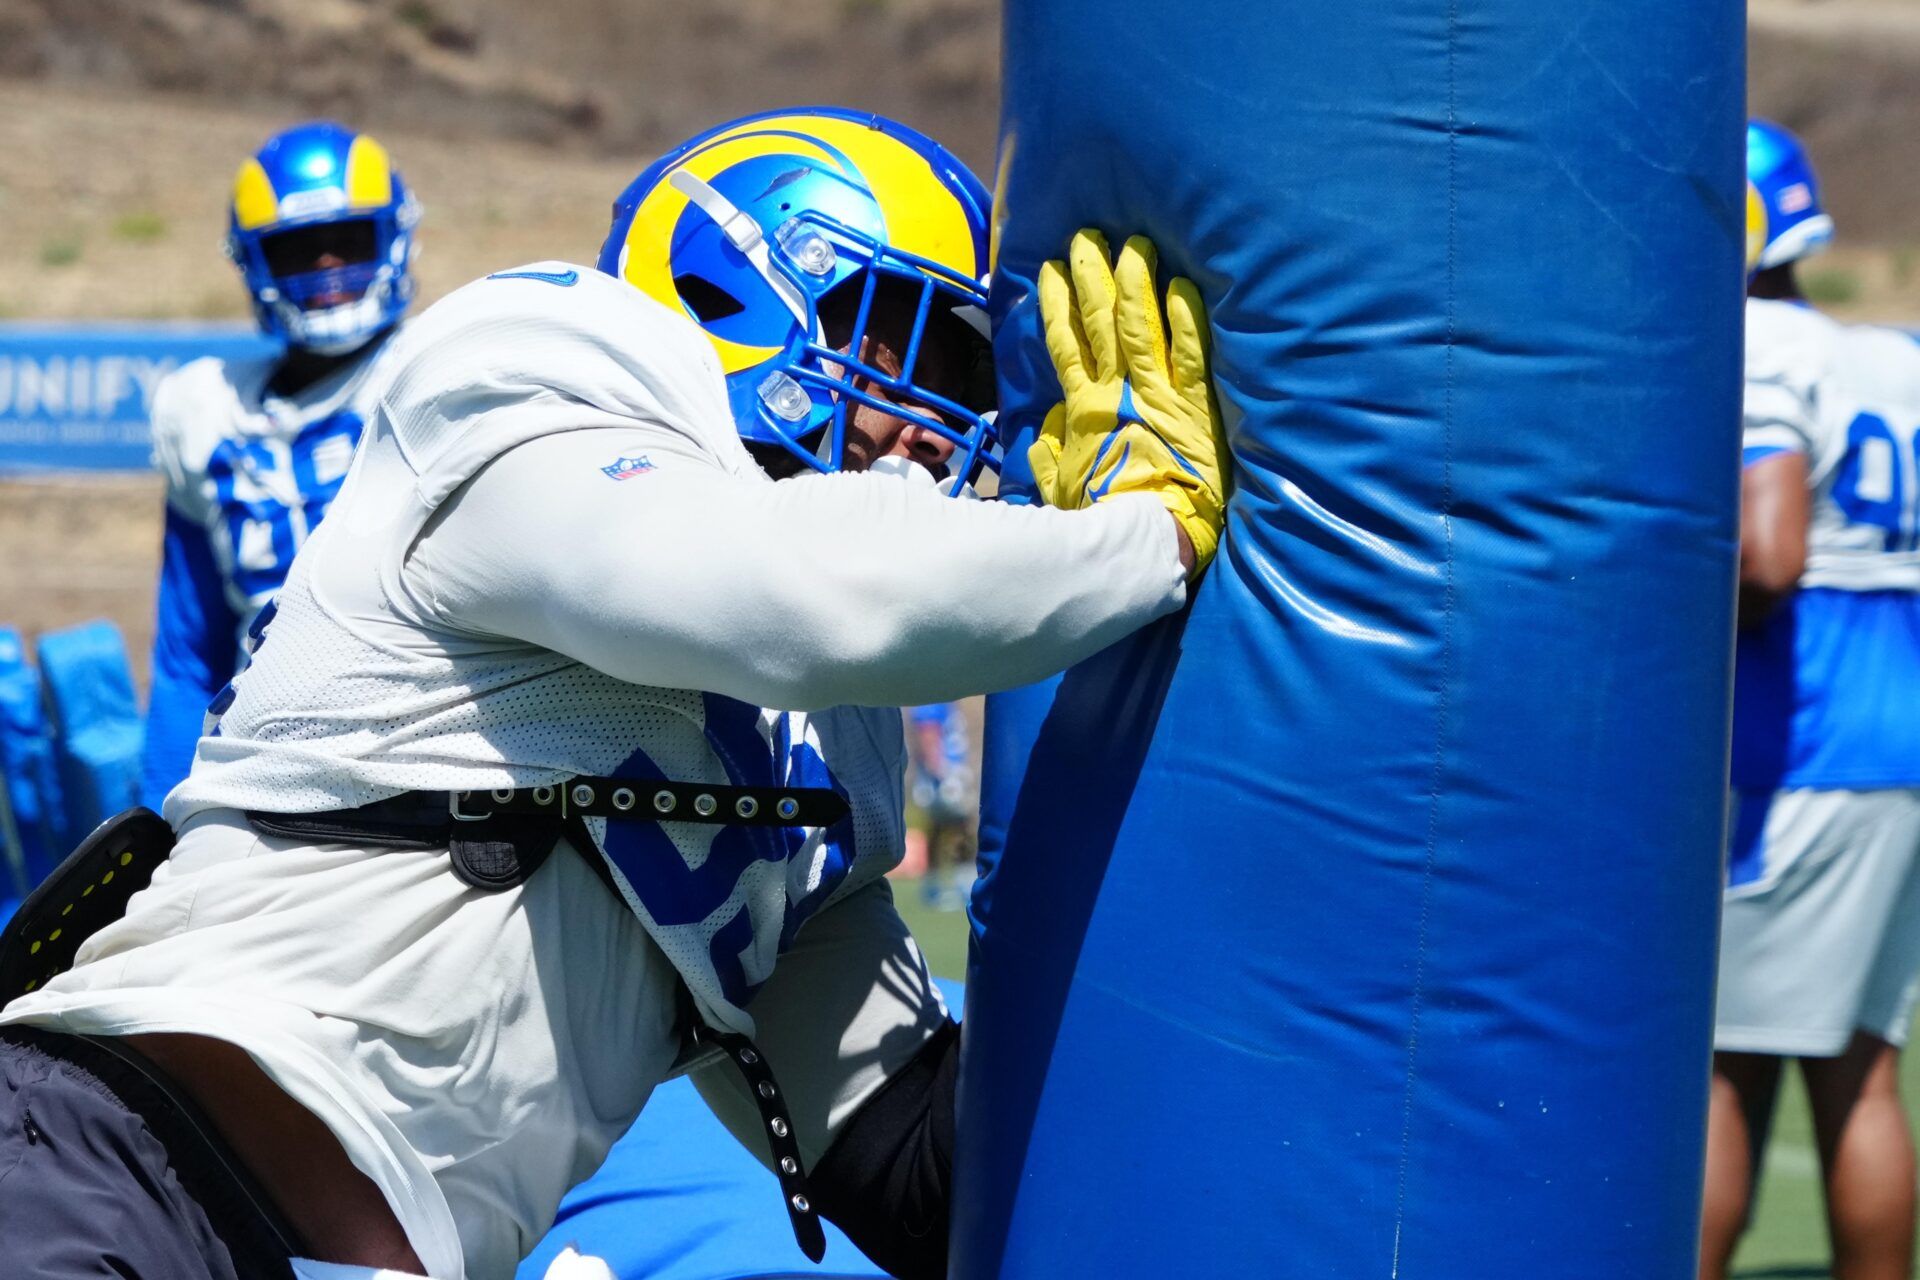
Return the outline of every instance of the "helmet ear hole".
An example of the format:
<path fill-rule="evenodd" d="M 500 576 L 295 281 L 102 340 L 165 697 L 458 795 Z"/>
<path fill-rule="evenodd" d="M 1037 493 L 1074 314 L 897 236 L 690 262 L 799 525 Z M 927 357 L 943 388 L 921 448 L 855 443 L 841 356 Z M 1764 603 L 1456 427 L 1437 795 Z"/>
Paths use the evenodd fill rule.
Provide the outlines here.
<path fill-rule="evenodd" d="M 729 291 L 703 277 L 690 274 L 674 276 L 674 286 L 680 298 L 701 322 L 710 324 L 745 311 L 745 305 Z"/>

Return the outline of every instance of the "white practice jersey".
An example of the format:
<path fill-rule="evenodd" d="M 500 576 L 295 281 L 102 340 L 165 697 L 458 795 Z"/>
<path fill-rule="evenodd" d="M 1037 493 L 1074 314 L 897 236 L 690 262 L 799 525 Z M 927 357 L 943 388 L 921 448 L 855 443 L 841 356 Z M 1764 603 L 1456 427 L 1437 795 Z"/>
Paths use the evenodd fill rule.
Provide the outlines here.
<path fill-rule="evenodd" d="M 1184 594 L 1171 523 L 1150 497 L 1071 513 L 954 500 L 894 475 L 843 475 L 770 482 L 737 439 L 715 355 L 701 331 L 618 280 L 588 269 L 547 262 L 486 278 L 441 300 L 398 339 L 392 383 L 331 516 L 297 559 L 252 664 L 214 704 L 220 719 L 165 809 L 175 827 L 211 808 L 306 812 L 355 807 L 399 792 L 541 785 L 583 774 L 833 789 L 847 795 L 852 817 L 825 830 L 723 827 L 668 822 L 593 824 L 624 896 L 715 1024 L 752 1031 L 745 1005 L 808 916 L 884 873 L 901 855 L 903 739 L 897 706 L 1028 681 L 1073 662 L 1179 604 Z"/>
<path fill-rule="evenodd" d="M 1807 567 L 1800 586 L 1862 591 L 1920 590 L 1920 471 L 1916 467 L 1916 435 L 1920 433 L 1920 345 L 1903 332 L 1877 327 L 1843 325 L 1804 305 L 1755 298 L 1747 303 L 1744 453 L 1749 463 L 1770 452 L 1788 450 L 1806 454 L 1813 491 Z"/>
<path fill-rule="evenodd" d="M 230 360 L 208 357 L 184 365 L 162 381 L 153 398 L 151 427 L 154 464 L 166 480 L 168 505 L 206 531 L 227 603 L 239 620 L 235 649 L 244 652 L 244 633 L 256 613 L 279 588 L 299 547 L 320 521 L 344 480 L 357 444 L 380 396 L 393 343 L 390 338 L 291 396 L 270 395 L 267 385 L 280 360 L 277 356 Z"/>
<path fill-rule="evenodd" d="M 1920 432 L 1920 345 L 1899 330 L 1838 324 L 1806 305 L 1751 299 L 1747 307 L 1744 456 L 1749 467 L 1783 451 L 1805 456 L 1811 500 L 1805 568 L 1793 597 L 1739 634 L 1731 782 L 1745 793 L 1784 789 L 1871 790 L 1920 786 L 1920 719 L 1910 712 L 1920 694 L 1920 468 L 1916 468 L 1916 437 Z M 1749 823 L 1747 844 L 1736 843 L 1729 865 L 1733 885 L 1770 882 L 1785 865 L 1757 841 L 1758 827 Z"/>

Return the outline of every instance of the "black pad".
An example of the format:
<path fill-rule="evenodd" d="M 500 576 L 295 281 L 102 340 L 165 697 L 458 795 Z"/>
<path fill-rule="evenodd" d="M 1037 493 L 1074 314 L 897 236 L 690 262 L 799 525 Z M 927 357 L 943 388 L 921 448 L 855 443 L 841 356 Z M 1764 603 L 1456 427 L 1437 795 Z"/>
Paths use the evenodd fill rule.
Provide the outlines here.
<path fill-rule="evenodd" d="M 877 1265 L 899 1280 L 941 1280 L 947 1273 L 954 1134 L 954 1102 L 961 1027 L 951 1022 L 934 1034 L 913 1060 L 846 1121 L 836 1139 L 810 1173 L 815 1206 Z"/>
<path fill-rule="evenodd" d="M 175 842 L 174 832 L 159 815 L 141 806 L 112 817 L 95 829 L 23 903 L 0 936 L 0 1006 L 35 989 L 71 966 L 81 943 L 102 928 L 121 918 L 131 897 L 149 884 L 156 869 L 168 858 Z"/>

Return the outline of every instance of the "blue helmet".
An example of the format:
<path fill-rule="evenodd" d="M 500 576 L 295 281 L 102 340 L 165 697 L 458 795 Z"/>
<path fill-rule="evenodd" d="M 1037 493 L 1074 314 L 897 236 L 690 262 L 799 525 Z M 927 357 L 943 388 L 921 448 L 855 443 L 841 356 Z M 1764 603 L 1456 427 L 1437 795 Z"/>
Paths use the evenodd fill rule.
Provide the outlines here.
<path fill-rule="evenodd" d="M 1776 124 L 1757 119 L 1749 122 L 1746 138 L 1747 176 L 1765 211 L 1765 236 L 1755 269 L 1776 267 L 1824 250 L 1833 235 L 1833 222 L 1820 205 L 1817 180 L 1802 145 L 1794 135 Z"/>
<path fill-rule="evenodd" d="M 989 196 L 980 181 L 948 150 L 913 129 L 873 114 L 817 106 L 755 115 L 710 129 L 650 165 L 620 195 L 598 265 L 701 326 L 720 357 L 738 430 L 748 442 L 782 449 L 819 472 L 842 468 L 849 407 L 869 403 L 952 442 L 951 492 L 998 462 L 990 352 L 986 331 Z M 899 345 L 897 374 L 872 363 L 866 341 L 870 328 Z"/>
<path fill-rule="evenodd" d="M 309 122 L 278 133 L 240 167 L 235 179 L 227 247 L 251 295 L 261 331 L 320 354 L 342 354 L 357 348 L 401 318 L 414 293 L 411 265 L 420 207 L 378 141 L 329 122 Z M 316 266 L 324 256 L 337 261 Z"/>

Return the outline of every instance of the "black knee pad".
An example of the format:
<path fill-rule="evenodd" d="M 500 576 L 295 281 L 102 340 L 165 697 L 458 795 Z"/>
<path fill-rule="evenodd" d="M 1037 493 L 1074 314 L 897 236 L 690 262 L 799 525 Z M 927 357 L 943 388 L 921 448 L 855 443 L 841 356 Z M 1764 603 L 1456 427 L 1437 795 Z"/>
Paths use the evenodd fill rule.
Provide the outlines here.
<path fill-rule="evenodd" d="M 954 1100 L 960 1040 L 960 1024 L 950 1022 L 929 1039 L 918 1054 L 850 1117 L 829 1149 L 810 1171 L 809 1182 L 819 1214 L 835 1224 L 876 1264 L 901 1280 L 939 1280 L 946 1275 L 954 1130 Z"/>

